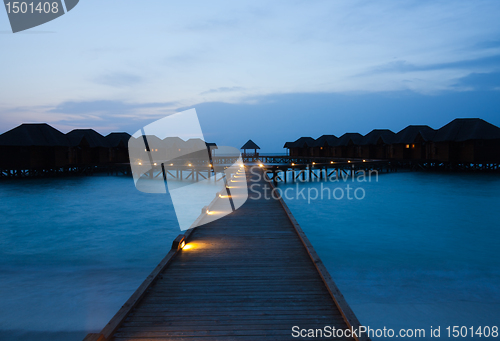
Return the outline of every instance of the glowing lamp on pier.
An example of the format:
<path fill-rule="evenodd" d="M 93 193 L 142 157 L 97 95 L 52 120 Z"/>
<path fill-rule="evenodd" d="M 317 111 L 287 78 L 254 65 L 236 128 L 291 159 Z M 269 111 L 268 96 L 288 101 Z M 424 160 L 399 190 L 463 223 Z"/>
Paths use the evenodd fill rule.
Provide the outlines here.
<path fill-rule="evenodd" d="M 187 165 L 190 167 L 193 165 L 191 163 Z"/>
<path fill-rule="evenodd" d="M 265 166 L 263 164 L 259 164 L 259 168 L 260 166 L 261 168 Z"/>
<path fill-rule="evenodd" d="M 172 245 L 172 249 L 177 250 L 183 249 L 185 247 L 186 243 L 185 236 L 181 234 L 173 241 Z"/>
<path fill-rule="evenodd" d="M 330 163 L 333 164 L 335 162 L 331 161 Z"/>
<path fill-rule="evenodd" d="M 296 164 L 292 163 L 291 165 L 294 166 Z"/>

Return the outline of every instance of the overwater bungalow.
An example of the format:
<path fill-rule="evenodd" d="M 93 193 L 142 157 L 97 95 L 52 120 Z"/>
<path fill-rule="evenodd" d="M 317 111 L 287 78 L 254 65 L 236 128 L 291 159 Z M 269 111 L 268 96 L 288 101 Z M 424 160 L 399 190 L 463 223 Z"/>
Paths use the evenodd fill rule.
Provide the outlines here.
<path fill-rule="evenodd" d="M 131 135 L 125 132 L 115 132 L 107 135 L 105 138 L 107 142 L 110 149 L 110 162 L 115 163 L 124 163 L 129 162 L 128 145 L 129 140 Z"/>
<path fill-rule="evenodd" d="M 52 169 L 67 166 L 70 152 L 70 144 L 65 134 L 47 124 L 43 123 L 38 124 L 31 123 L 27 124 L 23 124 L 0 135 L 0 168 L 21 170 L 32 169 Z"/>
<path fill-rule="evenodd" d="M 364 136 L 358 133 L 346 133 L 339 137 L 336 144 L 333 149 L 334 149 L 334 157 L 345 158 L 352 158 L 357 157 L 356 149 Z"/>
<path fill-rule="evenodd" d="M 289 155 L 292 156 L 312 156 L 313 153 L 312 148 L 315 146 L 316 142 L 313 138 L 309 137 L 302 137 L 293 142 L 288 142 L 284 145 L 289 149 Z"/>
<path fill-rule="evenodd" d="M 313 156 L 324 157 L 333 156 L 334 152 L 334 147 L 336 146 L 338 139 L 339 138 L 334 135 L 323 135 L 316 139 L 315 144 L 312 149 L 312 152 Z"/>
<path fill-rule="evenodd" d="M 401 160 L 431 160 L 432 158 L 431 152 L 432 146 L 431 142 L 433 139 L 436 131 L 427 125 L 410 125 L 397 133 L 395 142 L 391 146 L 390 158 Z"/>
<path fill-rule="evenodd" d="M 481 119 L 477 118 L 465 118 L 460 119 L 456 119 L 436 131 L 435 135 L 432 142 L 431 158 L 440 162 L 459 163 L 470 163 L 479 164 L 500 162 L 500 128 Z"/>
<path fill-rule="evenodd" d="M 387 159 L 390 154 L 390 149 L 391 145 L 395 142 L 396 138 L 396 134 L 392 131 L 387 129 L 374 129 L 360 140 L 357 148 L 357 152 L 355 156 L 365 159 Z"/>
<path fill-rule="evenodd" d="M 75 165 L 98 165 L 110 163 L 110 147 L 105 137 L 92 129 L 76 129 L 66 134 L 72 148 L 72 152 L 70 155 L 70 164 Z"/>

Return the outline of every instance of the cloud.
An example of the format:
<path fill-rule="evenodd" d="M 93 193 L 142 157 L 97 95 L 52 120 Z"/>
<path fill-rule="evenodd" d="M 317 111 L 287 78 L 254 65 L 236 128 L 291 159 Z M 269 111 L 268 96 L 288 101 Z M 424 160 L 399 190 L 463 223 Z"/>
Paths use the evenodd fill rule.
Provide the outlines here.
<path fill-rule="evenodd" d="M 135 85 L 141 83 L 143 80 L 143 78 L 139 76 L 127 73 L 115 72 L 116 73 L 111 73 L 99 76 L 93 80 L 97 83 L 113 87 L 127 87 Z"/>
<path fill-rule="evenodd" d="M 147 109 L 170 108 L 176 105 L 176 102 L 150 103 L 127 103 L 123 101 L 101 100 L 97 100 L 93 101 L 69 101 L 61 103 L 54 108 L 48 111 L 52 113 L 79 114 L 87 114 L 103 112 L 109 115 L 122 115 L 138 109 Z"/>
<path fill-rule="evenodd" d="M 292 1 L 214 2 L 198 1 L 169 4 L 160 0 L 152 0 L 146 9 L 137 2 L 129 2 L 117 9 L 107 2 L 102 3 L 102 13 L 115 12 L 113 17 L 98 16 L 91 21 L 74 17 L 74 21 L 57 21 L 57 34 L 43 36 L 44 50 L 36 49 L 42 36 L 26 35 L 21 39 L 5 39 L 0 61 L 4 66 L 0 88 L 3 106 L 9 108 L 29 106 L 37 113 L 54 120 L 66 117 L 68 123 L 72 119 L 80 125 L 87 116 L 90 123 L 99 118 L 119 123 L 124 118 L 163 116 L 177 106 L 187 106 L 208 101 L 237 104 L 258 104 L 273 99 L 275 94 L 320 93 L 362 94 L 412 91 L 421 94 L 437 94 L 499 86 L 474 79 L 474 74 L 493 74 L 499 71 L 500 59 L 500 3 L 496 1 L 388 1 Z M 2 110 L 0 121 L 21 120 L 20 116 L 11 117 Z M 31 62 L 35 52 L 38 63 Z M 90 101 L 69 101 L 84 98 Z"/>
<path fill-rule="evenodd" d="M 242 87 L 221 87 L 216 89 L 211 89 L 207 91 L 200 93 L 200 95 L 203 95 L 217 93 L 223 93 L 240 91 L 246 89 Z"/>
<path fill-rule="evenodd" d="M 487 90 L 485 91 L 492 90 L 496 90 L 500 88 L 500 71 L 495 73 L 472 73 L 469 75 L 460 79 L 457 83 L 457 86 L 461 86 L 470 88 L 474 90 L 478 90 L 480 91 Z"/>
<path fill-rule="evenodd" d="M 456 61 L 445 63 L 431 63 L 419 65 L 410 63 L 404 60 L 392 61 L 388 63 L 376 66 L 364 73 L 365 75 L 381 73 L 403 73 L 421 71 L 430 71 L 450 69 L 463 69 L 471 71 L 478 69 L 484 69 L 492 71 L 496 70 L 500 70 L 500 48 L 494 50 L 495 54 L 487 57 Z"/>

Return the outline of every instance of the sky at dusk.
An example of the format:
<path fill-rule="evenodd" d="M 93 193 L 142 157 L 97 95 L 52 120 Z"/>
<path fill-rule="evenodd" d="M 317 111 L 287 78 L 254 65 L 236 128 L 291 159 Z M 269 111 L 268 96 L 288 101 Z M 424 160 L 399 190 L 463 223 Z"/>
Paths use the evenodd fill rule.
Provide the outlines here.
<path fill-rule="evenodd" d="M 93 128 L 103 134 L 113 131 L 134 132 L 153 121 L 182 110 L 196 108 L 207 141 L 238 147 L 251 138 L 267 152 L 282 151 L 283 144 L 301 136 L 340 135 L 346 132 L 366 133 L 375 128 L 388 128 L 396 132 L 411 124 L 427 124 L 436 129 L 458 117 L 480 117 L 500 127 L 500 1 L 186 1 L 178 2 L 159 0 L 137 1 L 80 0 L 79 4 L 69 13 L 51 22 L 20 33 L 12 34 L 6 12 L 0 9 L 0 133 L 23 123 L 44 121 L 64 132 L 77 128 Z"/>

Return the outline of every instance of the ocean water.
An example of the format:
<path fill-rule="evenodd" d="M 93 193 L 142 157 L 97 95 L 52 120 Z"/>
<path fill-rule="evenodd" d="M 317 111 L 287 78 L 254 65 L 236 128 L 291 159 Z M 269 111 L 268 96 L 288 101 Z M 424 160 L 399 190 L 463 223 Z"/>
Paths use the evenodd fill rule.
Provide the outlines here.
<path fill-rule="evenodd" d="M 349 183 L 352 188 L 363 188 L 365 196 L 362 200 L 337 199 L 307 200 L 307 190 L 321 189 L 321 183 L 303 183 L 298 187 L 305 190 L 305 198 L 286 200 L 362 324 L 375 328 L 425 328 L 441 326 L 442 339 L 446 325 L 471 326 L 498 325 L 500 320 L 500 195 L 500 177 L 495 175 L 465 174 L 393 173 L 380 175 L 378 182 Z M 99 331 L 116 312 L 169 250 L 173 239 L 181 233 L 168 194 L 144 194 L 136 190 L 131 178 L 110 176 L 85 177 L 1 182 L 0 190 L 0 340 L 45 341 L 80 341 L 89 332 Z M 345 188 L 343 183 L 322 183 L 330 191 L 338 187 Z M 288 194 L 293 197 L 295 184 L 279 185 L 280 190 L 290 189 Z"/>
<path fill-rule="evenodd" d="M 279 185 L 282 191 L 289 189 L 287 203 L 361 323 L 373 329 L 392 328 L 397 334 L 401 328 L 425 329 L 427 337 L 419 339 L 431 339 L 429 329 L 441 326 L 441 339 L 447 339 L 446 326 L 500 326 L 500 176 L 483 174 L 447 174 L 412 172 L 383 174 L 371 182 L 323 183 L 324 199 L 307 200 L 307 190 L 314 197 L 321 188 L 321 183 L 303 183 L 298 187 L 306 189 L 303 197 L 296 194 L 295 184 Z M 345 195 L 343 199 L 328 199 L 326 187 L 332 192 L 334 188 L 342 188 Z M 351 194 L 352 200 L 347 199 L 346 184 L 353 188 L 363 188 L 364 192 L 358 190 L 359 201 Z M 374 337 L 373 340 L 389 340 L 390 338 Z M 470 334 L 461 340 L 475 339 Z M 341 198 L 341 191 L 337 189 L 336 198 Z"/>
<path fill-rule="evenodd" d="M 0 182 L 0 340 L 25 340 L 35 341 L 48 340 L 81 341 L 87 333 L 99 331 L 119 309 L 170 249 L 172 240 L 181 233 L 168 195 L 142 193 L 135 189 L 133 180 L 127 177 L 103 176 Z"/>

